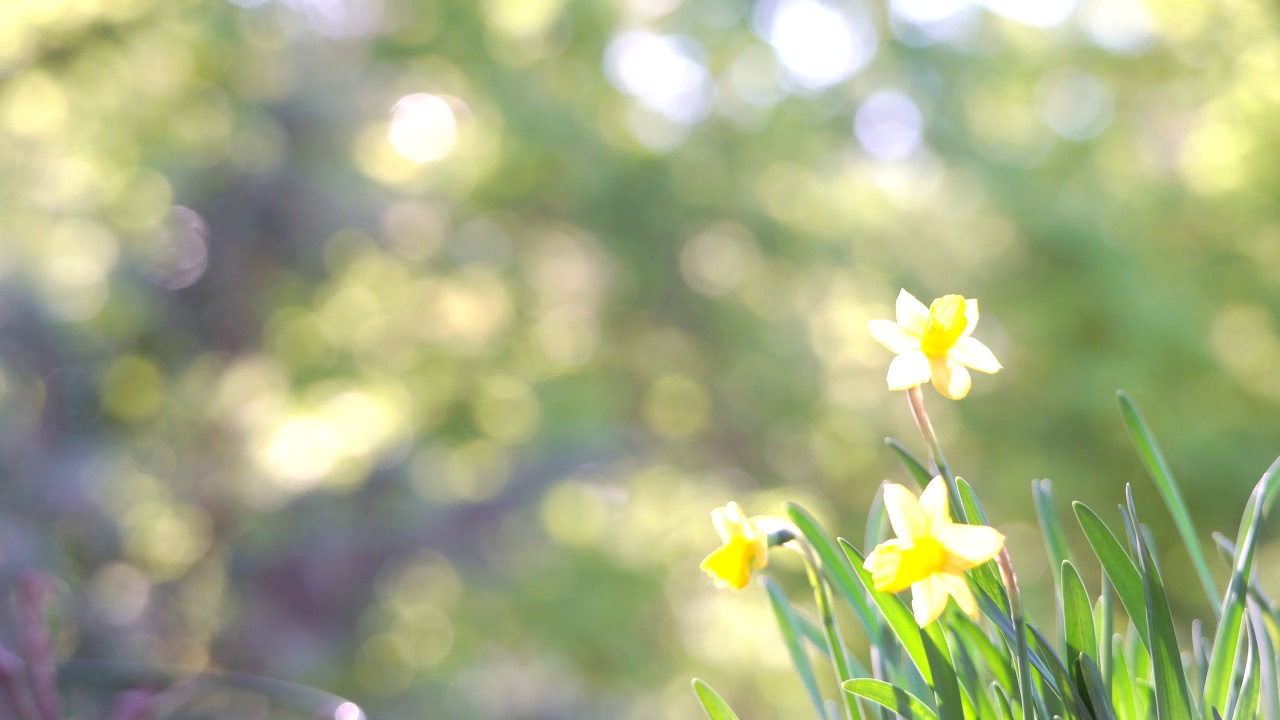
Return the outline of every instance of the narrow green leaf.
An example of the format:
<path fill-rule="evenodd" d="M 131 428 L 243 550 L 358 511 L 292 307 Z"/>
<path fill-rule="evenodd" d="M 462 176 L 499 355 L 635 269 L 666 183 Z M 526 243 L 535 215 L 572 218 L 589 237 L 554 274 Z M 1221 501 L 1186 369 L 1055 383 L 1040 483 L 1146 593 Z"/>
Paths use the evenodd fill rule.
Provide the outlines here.
<path fill-rule="evenodd" d="M 978 586 L 987 592 L 997 603 L 1005 614 L 1009 614 L 1008 603 L 996 563 L 993 559 L 970 570 L 969 574 Z M 968 518 L 971 523 L 984 525 L 988 524 L 985 513 L 982 509 L 970 484 L 962 478 L 956 477 L 958 491 L 964 508 L 964 517 Z"/>
<path fill-rule="evenodd" d="M 1038 653 L 1044 657 L 1052 675 L 1060 689 L 1059 697 L 1072 717 L 1087 719 L 1091 716 L 1080 695 L 1073 685 L 1069 674 L 1061 659 L 1053 652 L 1052 645 L 1046 637 L 1034 626 L 1028 625 L 1031 646 Z"/>
<path fill-rule="evenodd" d="M 837 550 L 836 544 L 807 510 L 794 503 L 784 503 L 784 509 L 789 519 L 807 540 L 817 554 L 829 581 L 839 596 L 845 600 L 861 623 L 869 638 L 875 640 L 881 638 L 881 628 L 861 588 L 861 584 L 855 579 L 853 569 L 844 553 Z"/>
<path fill-rule="evenodd" d="M 764 581 L 772 604 L 777 621 L 794 667 L 815 707 L 819 718 L 826 719 L 825 704 L 818 686 L 812 665 L 803 643 L 799 623 L 784 592 L 771 578 L 765 577 Z"/>
<path fill-rule="evenodd" d="M 917 491 L 928 485 L 933 476 L 925 466 L 897 440 L 886 437 L 885 442 L 897 455 L 912 477 L 918 484 Z"/>
<path fill-rule="evenodd" d="M 967 647 L 981 662 L 991 679 L 1003 687 L 1011 689 L 1017 687 L 1017 678 L 1013 658 L 1004 645 L 998 645 L 990 639 L 979 625 L 962 614 L 955 614 L 954 619 L 950 624 L 950 628 L 956 637 L 957 643 Z"/>
<path fill-rule="evenodd" d="M 1011 702 L 1007 694 L 1000 684 L 996 683 L 992 683 L 990 687 L 998 709 L 1000 720 L 1015 720 Z"/>
<path fill-rule="evenodd" d="M 1276 478 L 1280 471 L 1280 457 L 1266 471 L 1252 492 L 1241 522 L 1241 538 L 1237 544 L 1233 564 L 1233 573 L 1219 613 L 1220 621 L 1215 635 L 1206 677 L 1204 697 L 1205 707 L 1224 709 L 1233 678 L 1240 672 L 1235 662 L 1240 654 L 1236 650 L 1240 642 L 1255 553 L 1259 541 L 1264 509 L 1270 505 L 1280 485 Z"/>
<path fill-rule="evenodd" d="M 959 684 L 969 703 L 974 709 L 978 718 L 990 718 L 995 716 L 997 712 L 986 693 L 976 692 L 975 689 L 984 687 L 987 681 L 977 648 L 971 646 L 960 640 L 953 630 L 946 637 L 951 641 L 947 643 L 951 653 L 952 665 L 955 670 Z M 964 614 L 953 612 L 944 617 L 943 621 L 946 627 L 959 623 L 955 618 L 964 618 L 965 622 L 970 622 Z"/>
<path fill-rule="evenodd" d="M 1113 609 L 1114 597 L 1110 579 L 1104 570 L 1101 574 L 1101 593 L 1095 608 L 1095 622 L 1097 626 L 1099 669 L 1109 692 L 1111 685 L 1112 651 L 1114 614 Z"/>
<path fill-rule="evenodd" d="M 905 690 L 879 680 L 866 678 L 850 680 L 843 684 L 844 690 L 858 697 L 864 698 L 880 705 L 909 720 L 938 720 L 938 715 L 917 697 Z"/>
<path fill-rule="evenodd" d="M 692 682 L 693 689 L 708 716 L 709 720 L 738 720 L 738 716 L 733 711 L 714 689 L 702 680 L 695 678 Z"/>
<path fill-rule="evenodd" d="M 1046 549 L 1056 581 L 1063 562 L 1069 558 L 1067 541 L 1053 505 L 1052 484 L 1048 479 L 1032 480 L 1032 492 L 1037 514 L 1046 545 Z"/>
<path fill-rule="evenodd" d="M 1079 502 L 1073 502 L 1073 509 L 1090 545 L 1103 568 L 1144 644 L 1148 645 L 1146 607 L 1142 578 L 1134 564 L 1112 532 L 1091 508 Z"/>
<path fill-rule="evenodd" d="M 1260 689 L 1261 717 L 1272 719 L 1280 718 L 1280 671 L 1277 667 L 1277 646 L 1268 623 L 1268 615 L 1251 596 L 1249 603 L 1250 620 L 1254 630 L 1254 637 L 1258 644 L 1259 667 L 1261 682 Z M 1274 625 L 1274 617 L 1271 617 L 1271 624 Z"/>
<path fill-rule="evenodd" d="M 1144 465 L 1154 481 L 1172 516 L 1211 605 L 1217 610 L 1217 604 L 1220 595 L 1212 578 L 1190 514 L 1169 468 L 1148 427 L 1130 397 L 1122 391 L 1117 395 L 1125 424 L 1136 446 Z"/>
<path fill-rule="evenodd" d="M 1198 713 L 1192 703 L 1182 664 L 1170 608 L 1161 577 L 1140 531 L 1136 537 L 1147 608 L 1147 615 L 1157 715 L 1162 720 L 1182 720 L 1186 718 L 1198 718 Z M 1127 507 L 1135 525 L 1140 525 L 1130 486 L 1126 486 Z"/>
<path fill-rule="evenodd" d="M 1141 720 L 1137 708 L 1134 688 L 1123 650 L 1123 643 L 1117 635 L 1112 641 L 1112 662 L 1111 691 L 1112 703 L 1119 720 Z"/>
<path fill-rule="evenodd" d="M 1156 711 L 1156 704 L 1155 695 L 1150 682 L 1143 678 L 1135 677 L 1134 681 L 1135 701 L 1137 712 L 1137 717 L 1147 720 L 1151 718 L 1157 718 Z"/>
<path fill-rule="evenodd" d="M 1082 653 L 1078 656 L 1073 671 L 1083 679 L 1082 691 L 1093 715 L 1096 720 L 1116 720 L 1116 713 L 1112 706 L 1108 690 L 1099 669 L 1090 656 Z"/>
<path fill-rule="evenodd" d="M 1259 690 L 1260 678 L 1257 647 L 1250 625 L 1246 625 L 1245 657 L 1241 673 L 1242 677 L 1237 679 L 1236 691 L 1231 695 L 1225 716 L 1229 720 L 1253 720 L 1258 717 Z"/>
<path fill-rule="evenodd" d="M 1067 658 L 1077 658 L 1082 654 L 1092 658 L 1098 655 L 1093 617 L 1086 589 L 1078 573 L 1069 560 L 1064 560 L 1060 571 L 1061 579 L 1060 603 L 1063 615 L 1062 619 L 1067 650 Z M 1085 690 L 1085 680 L 1076 667 L 1077 663 L 1073 662 L 1073 677 L 1076 687 L 1082 694 Z"/>

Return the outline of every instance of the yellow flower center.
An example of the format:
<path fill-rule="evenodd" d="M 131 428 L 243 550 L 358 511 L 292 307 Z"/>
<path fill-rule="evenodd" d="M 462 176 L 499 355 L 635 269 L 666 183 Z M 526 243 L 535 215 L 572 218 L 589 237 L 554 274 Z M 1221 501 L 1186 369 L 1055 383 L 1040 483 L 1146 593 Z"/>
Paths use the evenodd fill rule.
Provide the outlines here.
<path fill-rule="evenodd" d="M 967 324 L 965 299 L 959 295 L 947 295 L 933 301 L 929 310 L 929 317 L 922 334 L 921 349 L 928 357 L 943 357 L 949 352 L 963 334 Z"/>

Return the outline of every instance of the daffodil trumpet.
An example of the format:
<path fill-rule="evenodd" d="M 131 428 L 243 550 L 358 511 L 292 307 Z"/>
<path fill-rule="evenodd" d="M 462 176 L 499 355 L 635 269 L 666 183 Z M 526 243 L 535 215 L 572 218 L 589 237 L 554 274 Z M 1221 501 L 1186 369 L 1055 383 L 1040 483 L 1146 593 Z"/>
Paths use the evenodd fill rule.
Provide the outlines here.
<path fill-rule="evenodd" d="M 754 572 L 766 568 L 769 548 L 788 542 L 797 536 L 795 530 L 783 520 L 770 516 L 757 516 L 748 518 L 736 502 L 731 501 L 724 506 L 717 508 L 711 512 L 713 524 L 722 542 L 721 546 L 712 552 L 702 561 L 700 568 L 710 576 L 717 587 L 741 590 L 748 585 Z"/>
<path fill-rule="evenodd" d="M 978 605 L 965 577 L 965 572 L 996 557 L 1004 547 L 1004 536 L 991 527 L 956 523 L 951 520 L 946 482 L 939 475 L 929 483 L 919 499 L 905 487 L 891 483 L 884 485 L 884 504 L 896 538 L 880 544 L 865 559 L 863 567 L 871 573 L 874 587 L 877 591 L 895 593 L 911 588 L 913 615 L 921 628 L 936 620 L 944 611 L 950 598 L 954 598 L 960 609 L 974 619 L 978 617 Z"/>

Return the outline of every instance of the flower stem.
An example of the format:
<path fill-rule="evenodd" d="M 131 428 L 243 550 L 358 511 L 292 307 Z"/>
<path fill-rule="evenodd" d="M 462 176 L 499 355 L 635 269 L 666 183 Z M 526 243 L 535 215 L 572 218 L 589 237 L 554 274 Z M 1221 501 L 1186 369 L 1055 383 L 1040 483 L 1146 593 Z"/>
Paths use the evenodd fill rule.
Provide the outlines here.
<path fill-rule="evenodd" d="M 906 393 L 910 410 L 919 431 L 929 451 L 929 468 L 932 473 L 943 477 L 947 489 L 949 502 L 953 516 L 961 522 L 968 522 L 955 479 L 944 456 L 924 403 L 923 393 L 920 385 L 907 389 Z"/>
<path fill-rule="evenodd" d="M 861 720 L 860 711 L 843 687 L 844 682 L 853 679 L 843 640 L 833 612 L 830 591 L 820 569 L 819 562 L 813 549 L 806 540 L 797 535 L 795 541 L 804 556 L 807 576 L 814 592 L 816 606 L 825 631 L 829 654 L 837 676 L 837 690 L 846 720 Z"/>
<path fill-rule="evenodd" d="M 1007 548 L 1001 548 L 997 561 L 1006 590 L 1011 616 L 1015 628 L 1019 683 L 1023 716 L 1025 718 L 1035 718 L 1035 712 L 1032 702 L 1029 655 L 1025 617 L 1021 603 L 1018 582 Z"/>

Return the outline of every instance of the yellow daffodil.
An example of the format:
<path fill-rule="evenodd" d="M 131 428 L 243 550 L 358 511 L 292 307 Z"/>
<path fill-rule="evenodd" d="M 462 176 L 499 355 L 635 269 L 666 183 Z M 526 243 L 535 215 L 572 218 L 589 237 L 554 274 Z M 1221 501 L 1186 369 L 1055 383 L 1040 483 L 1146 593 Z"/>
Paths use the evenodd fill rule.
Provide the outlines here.
<path fill-rule="evenodd" d="M 712 513 L 713 523 L 723 543 L 721 547 L 709 554 L 699 566 L 711 576 L 717 587 L 741 590 L 749 583 L 753 570 L 763 569 L 767 564 L 769 534 L 758 526 L 758 518 L 747 518 L 737 502 L 729 502 L 726 506 L 715 509 Z"/>
<path fill-rule="evenodd" d="M 970 336 L 979 318 L 977 301 L 957 295 L 947 295 L 934 300 L 928 308 L 905 290 L 901 290 L 896 302 L 896 322 L 885 320 L 871 320 L 868 325 L 873 337 L 897 355 L 890 366 L 887 379 L 890 390 L 905 390 L 930 381 L 941 394 L 953 400 L 961 399 L 970 391 L 971 379 L 966 367 L 987 373 L 995 373 L 1002 367 L 987 346 Z"/>
<path fill-rule="evenodd" d="M 924 627 L 938 618 L 945 609 L 949 597 L 954 597 L 961 610 L 976 619 L 979 612 L 975 599 L 963 572 L 995 558 L 1003 546 L 1004 536 L 990 527 L 953 523 L 950 517 L 947 490 L 944 480 L 939 475 L 931 481 L 918 500 L 911 491 L 898 484 L 885 484 L 884 503 L 897 538 L 880 544 L 865 559 L 864 568 L 871 573 L 875 590 L 894 594 L 911 587 L 913 612 L 918 625 Z"/>

